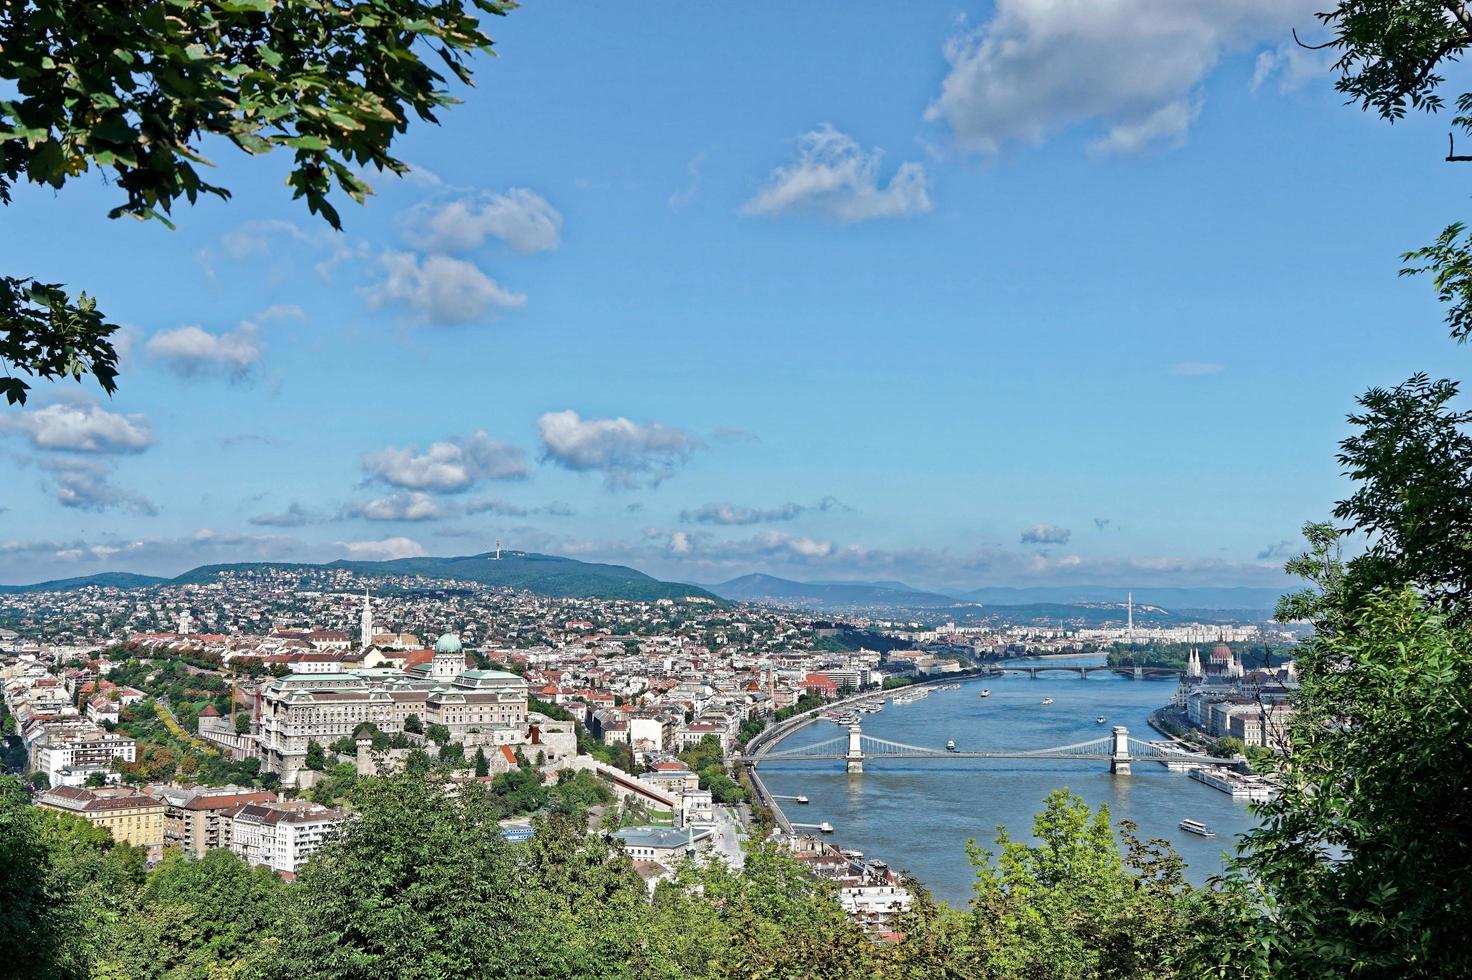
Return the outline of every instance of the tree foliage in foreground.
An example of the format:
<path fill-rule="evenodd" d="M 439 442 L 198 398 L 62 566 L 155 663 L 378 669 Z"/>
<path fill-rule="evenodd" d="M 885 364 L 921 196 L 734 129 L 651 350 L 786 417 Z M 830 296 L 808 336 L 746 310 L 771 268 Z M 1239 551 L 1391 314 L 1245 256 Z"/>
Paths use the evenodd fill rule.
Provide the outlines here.
<path fill-rule="evenodd" d="M 13 185 L 22 181 L 56 188 L 94 171 L 122 194 L 109 216 L 168 220 L 180 198 L 192 204 L 203 194 L 228 200 L 229 189 L 208 179 L 206 150 L 229 145 L 254 156 L 282 148 L 293 155 L 287 185 L 334 228 L 341 227 L 333 192 L 361 202 L 371 190 L 358 174 L 367 167 L 402 174 L 408 167 L 392 154 L 392 144 L 414 118 L 435 123 L 437 110 L 454 102 L 445 87 L 450 79 L 470 83 L 469 56 L 492 48 L 476 14 L 502 15 L 515 5 L 504 0 L 382 0 L 371 3 L 338 3 L 327 0 L 140 0 L 105 4 L 85 0 L 21 0 L 0 5 L 0 140 L 0 204 L 9 204 Z M 110 324 L 85 292 L 73 301 L 61 285 L 26 277 L 0 276 L 0 390 L 11 404 L 25 402 L 30 385 L 19 374 L 42 379 L 94 377 L 109 394 L 116 389 L 117 357 Z"/>

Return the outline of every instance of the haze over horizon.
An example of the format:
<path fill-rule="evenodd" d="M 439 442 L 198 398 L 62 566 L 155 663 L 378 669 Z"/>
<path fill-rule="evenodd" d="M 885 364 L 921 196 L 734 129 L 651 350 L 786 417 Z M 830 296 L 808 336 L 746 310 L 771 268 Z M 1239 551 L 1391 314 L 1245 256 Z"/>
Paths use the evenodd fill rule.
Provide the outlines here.
<path fill-rule="evenodd" d="M 115 189 L 78 183 L 65 194 L 16 185 L 0 261 L 93 291 L 129 334 L 118 396 L 74 384 L 39 385 L 26 408 L 0 408 L 0 583 L 25 583 L 112 570 L 172 575 L 209 562 L 468 555 L 496 546 L 628 565 L 663 579 L 710 584 L 755 571 L 803 581 L 900 580 L 920 590 L 1045 585 L 1280 586 L 1302 522 L 1325 517 L 1345 489 L 1333 455 L 1355 392 L 1453 361 L 1432 291 L 1397 279 L 1398 251 L 1433 239 L 1462 173 L 1442 163 L 1446 119 L 1411 118 L 1393 128 L 1340 107 L 1322 56 L 1292 46 L 1290 27 L 1311 38 L 1315 3 L 1256 1 L 1185 12 L 1169 37 L 1119 29 L 1129 4 L 1061 32 L 1041 5 L 899 10 L 876 4 L 817 4 L 785 12 L 783 31 L 744 10 L 664 6 L 637 31 L 610 8 L 521 8 L 496 25 L 498 54 L 439 127 L 413 127 L 401 144 L 411 177 L 369 176 L 378 193 L 365 207 L 343 205 L 345 234 L 333 234 L 280 191 L 286 160 L 218 158 L 235 200 L 180 210 L 177 229 L 102 219 Z M 1385 194 L 1384 173 L 1414 174 Z"/>

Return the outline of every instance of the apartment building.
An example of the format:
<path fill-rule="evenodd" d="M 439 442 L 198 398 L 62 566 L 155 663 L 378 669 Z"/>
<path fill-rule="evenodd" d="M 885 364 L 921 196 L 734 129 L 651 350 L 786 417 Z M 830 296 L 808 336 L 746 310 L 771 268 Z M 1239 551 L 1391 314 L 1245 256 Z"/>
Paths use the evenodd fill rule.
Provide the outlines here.
<path fill-rule="evenodd" d="M 36 806 L 77 816 L 96 826 L 107 829 L 116 840 L 146 848 L 149 860 L 160 859 L 164 843 L 165 803 L 129 787 L 104 787 L 93 789 L 64 786 L 44 792 L 36 799 Z"/>

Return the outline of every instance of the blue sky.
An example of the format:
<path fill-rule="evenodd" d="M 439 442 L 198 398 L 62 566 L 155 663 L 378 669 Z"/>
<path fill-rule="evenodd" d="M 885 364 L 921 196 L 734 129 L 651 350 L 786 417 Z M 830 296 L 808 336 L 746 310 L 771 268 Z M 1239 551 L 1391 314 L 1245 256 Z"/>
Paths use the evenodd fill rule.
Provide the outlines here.
<path fill-rule="evenodd" d="M 1050 583 L 1272 585 L 1303 521 L 1321 517 L 1346 490 L 1332 456 L 1357 392 L 1423 371 L 1457 377 L 1468 355 L 1448 340 L 1428 283 L 1397 279 L 1398 256 L 1465 214 L 1465 173 L 1442 162 L 1447 121 L 1417 119 L 1391 127 L 1342 104 L 1321 59 L 1291 47 L 1290 25 L 1314 33 L 1313 2 L 1181 3 L 1166 22 L 1147 0 L 1091 5 L 1009 1 L 965 6 L 846 3 L 740 6 L 531 4 L 492 25 L 498 50 L 440 127 L 415 127 L 397 149 L 417 169 L 411 178 L 369 177 L 379 193 L 364 208 L 345 203 L 342 236 L 311 218 L 281 185 L 287 161 L 210 148 L 235 199 L 180 210 L 177 230 L 104 218 L 118 195 L 86 178 L 60 192 L 23 186 L 4 215 L 0 268 L 86 288 L 128 330 L 121 391 L 111 400 L 87 385 L 39 386 L 27 410 L 0 409 L 0 582 L 19 582 L 112 569 L 174 573 L 207 561 L 476 553 L 494 545 L 628 563 L 664 577 L 713 582 L 755 570 L 806 579 L 896 579 L 927 587 Z"/>

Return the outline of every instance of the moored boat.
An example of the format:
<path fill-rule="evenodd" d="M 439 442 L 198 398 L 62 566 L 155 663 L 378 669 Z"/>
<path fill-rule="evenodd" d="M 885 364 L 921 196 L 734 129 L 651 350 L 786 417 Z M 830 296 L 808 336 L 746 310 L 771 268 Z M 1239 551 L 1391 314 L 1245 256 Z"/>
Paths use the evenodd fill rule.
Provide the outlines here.
<path fill-rule="evenodd" d="M 947 751 L 952 752 L 956 752 L 957 750 L 956 743 L 952 740 L 948 740 L 945 747 Z"/>

